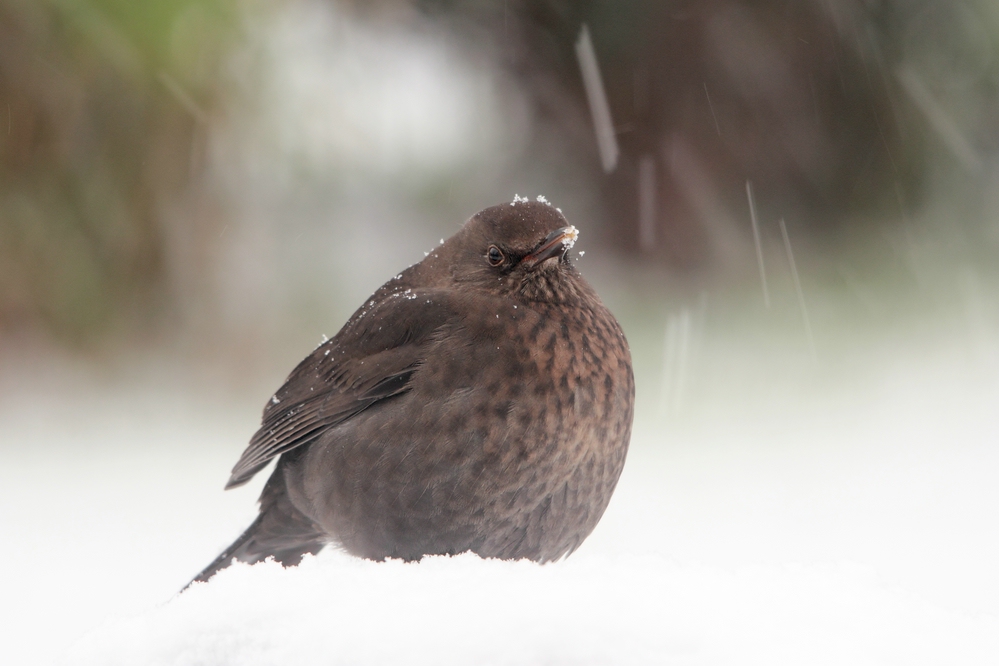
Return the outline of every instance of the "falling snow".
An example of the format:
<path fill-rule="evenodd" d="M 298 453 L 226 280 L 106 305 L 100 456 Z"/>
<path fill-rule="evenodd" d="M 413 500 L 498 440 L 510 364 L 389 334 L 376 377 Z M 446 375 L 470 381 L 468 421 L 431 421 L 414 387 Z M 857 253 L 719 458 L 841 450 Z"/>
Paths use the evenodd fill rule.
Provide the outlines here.
<path fill-rule="evenodd" d="M 585 90 L 591 113 L 602 165 L 605 173 L 611 173 L 615 168 L 618 160 L 619 150 L 610 110 L 599 67 L 588 27 L 584 24 L 575 45 L 576 54 L 581 69 Z"/>
<path fill-rule="evenodd" d="M 770 298 L 765 269 L 763 255 L 760 231 L 756 213 L 756 206 L 751 182 L 747 180 L 745 186 L 750 213 L 751 223 L 755 245 L 758 264 L 765 304 L 768 309 L 770 306 Z"/>

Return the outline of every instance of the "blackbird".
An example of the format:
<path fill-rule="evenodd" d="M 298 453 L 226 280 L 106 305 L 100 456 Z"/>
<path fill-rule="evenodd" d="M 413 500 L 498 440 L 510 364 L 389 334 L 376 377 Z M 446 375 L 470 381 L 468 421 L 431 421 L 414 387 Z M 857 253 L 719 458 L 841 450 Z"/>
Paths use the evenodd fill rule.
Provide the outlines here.
<path fill-rule="evenodd" d="M 518 197 L 513 202 L 488 208 L 471 217 L 454 236 L 377 290 L 333 338 L 323 343 L 298 365 L 263 410 L 262 425 L 235 466 L 226 488 L 240 487 L 274 458 L 278 461 L 260 496 L 260 515 L 241 536 L 194 580 L 203 582 L 235 560 L 252 563 L 271 557 L 289 567 L 330 543 L 362 558 L 417 560 L 426 555 L 474 552 L 483 557 L 552 561 L 571 553 L 591 533 L 607 506 L 625 462 L 633 417 L 634 385 L 629 348 L 619 324 L 568 259 L 578 230 L 540 196 L 537 202 Z"/>

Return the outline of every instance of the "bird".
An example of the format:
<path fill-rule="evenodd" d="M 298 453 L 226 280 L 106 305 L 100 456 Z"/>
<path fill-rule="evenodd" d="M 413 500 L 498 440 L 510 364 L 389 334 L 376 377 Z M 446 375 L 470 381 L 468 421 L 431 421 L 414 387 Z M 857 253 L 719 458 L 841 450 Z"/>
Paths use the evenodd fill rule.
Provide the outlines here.
<path fill-rule="evenodd" d="M 470 551 L 484 558 L 553 562 L 571 554 L 594 529 L 607 507 L 624 465 L 631 436 L 635 389 L 629 346 L 621 326 L 569 259 L 579 231 L 542 196 L 534 201 L 518 196 L 512 201 L 480 210 L 423 259 L 386 282 L 349 319 L 337 335 L 321 344 L 294 369 L 263 409 L 262 424 L 232 470 L 226 489 L 242 486 L 276 457 L 276 464 L 259 497 L 259 515 L 243 533 L 191 582 L 206 581 L 235 560 L 252 564 L 270 558 L 288 567 L 331 544 L 362 559 L 415 561 L 429 555 L 452 555 Z"/>

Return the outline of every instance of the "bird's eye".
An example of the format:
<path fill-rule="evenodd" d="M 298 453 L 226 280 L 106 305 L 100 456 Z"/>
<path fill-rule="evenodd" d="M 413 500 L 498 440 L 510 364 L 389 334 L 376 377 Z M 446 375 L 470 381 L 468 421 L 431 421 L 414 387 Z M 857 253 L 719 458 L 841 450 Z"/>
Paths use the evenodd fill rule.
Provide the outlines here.
<path fill-rule="evenodd" d="M 503 263 L 505 257 L 502 251 L 496 245 L 491 245 L 487 251 L 487 259 L 492 266 L 498 266 Z"/>

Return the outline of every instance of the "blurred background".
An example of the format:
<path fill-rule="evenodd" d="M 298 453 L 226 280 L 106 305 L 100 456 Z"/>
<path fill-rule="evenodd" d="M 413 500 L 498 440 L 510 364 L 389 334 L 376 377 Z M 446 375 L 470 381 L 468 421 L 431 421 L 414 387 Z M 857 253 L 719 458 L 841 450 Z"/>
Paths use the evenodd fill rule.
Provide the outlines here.
<path fill-rule="evenodd" d="M 979 308 L 996 242 L 999 63 L 995 56 L 999 11 L 991 2 L 874 1 L 738 2 L 381 1 L 372 3 L 301 1 L 260 3 L 219 0 L 27 2 L 5 0 L 0 6 L 0 220 L 0 333 L 5 346 L 32 339 L 85 355 L 178 343 L 185 354 L 223 356 L 240 368 L 329 331 L 397 265 L 408 263 L 478 209 L 521 193 L 546 195 L 582 227 L 595 264 L 624 262 L 628 293 L 677 306 L 692 293 L 730 293 L 748 282 L 778 310 L 781 296 L 763 292 L 759 264 L 778 282 L 788 267 L 778 220 L 783 217 L 810 297 L 822 289 L 852 293 L 854 319 L 869 321 L 880 306 L 877 291 L 888 278 L 921 292 L 920 275 L 934 261 L 951 261 L 964 272 L 950 285 L 927 281 Z M 602 108 L 596 127 L 580 58 L 583 28 Z M 746 183 L 751 184 L 763 261 L 756 252 Z M 812 333 L 828 325 L 817 310 Z"/>
<path fill-rule="evenodd" d="M 633 0 L 380 0 L 373 2 L 322 0 L 0 0 L 0 468 L 4 529 L 20 546 L 4 557 L 45 571 L 51 594 L 71 588 L 90 600 L 57 611 L 33 581 L 4 582 L 23 602 L 16 621 L 56 611 L 71 637 L 109 614 L 167 598 L 253 517 L 254 490 L 221 493 L 227 473 L 258 423 L 260 409 L 291 368 L 380 285 L 482 208 L 521 196 L 544 195 L 581 229 L 577 265 L 621 320 L 632 346 L 639 394 L 633 454 L 614 503 L 592 540 L 606 548 L 650 549 L 682 563 L 861 561 L 884 579 L 946 608 L 999 613 L 996 472 L 999 462 L 999 7 L 990 0 Z M 77 566 L 60 565 L 65 548 L 76 552 Z"/>

